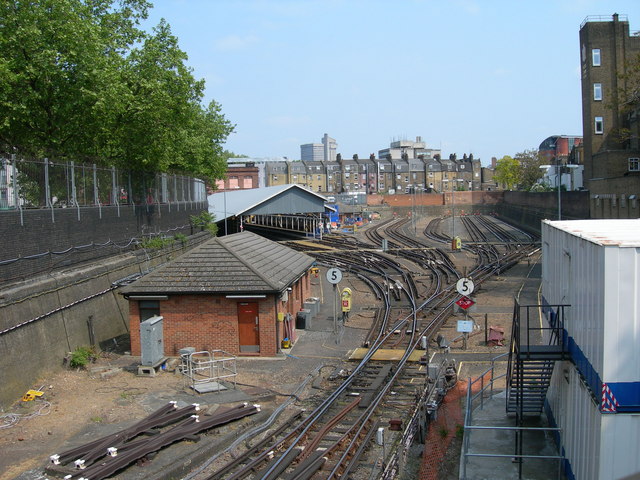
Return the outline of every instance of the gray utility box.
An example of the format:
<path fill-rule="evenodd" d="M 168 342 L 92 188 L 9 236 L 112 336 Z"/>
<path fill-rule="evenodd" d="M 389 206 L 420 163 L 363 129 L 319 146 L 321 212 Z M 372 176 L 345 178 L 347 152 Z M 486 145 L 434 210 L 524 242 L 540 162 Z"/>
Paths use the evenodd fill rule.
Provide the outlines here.
<path fill-rule="evenodd" d="M 311 313 L 309 309 L 303 309 L 296 313 L 296 329 L 307 329 L 311 328 Z"/>
<path fill-rule="evenodd" d="M 310 311 L 311 317 L 315 316 L 318 312 L 317 303 L 314 299 L 309 298 L 305 300 L 303 305 L 304 309 L 308 309 Z"/>
<path fill-rule="evenodd" d="M 163 331 L 163 316 L 154 316 L 140 323 L 141 358 L 141 364 L 144 366 L 154 366 L 161 362 L 164 358 Z"/>

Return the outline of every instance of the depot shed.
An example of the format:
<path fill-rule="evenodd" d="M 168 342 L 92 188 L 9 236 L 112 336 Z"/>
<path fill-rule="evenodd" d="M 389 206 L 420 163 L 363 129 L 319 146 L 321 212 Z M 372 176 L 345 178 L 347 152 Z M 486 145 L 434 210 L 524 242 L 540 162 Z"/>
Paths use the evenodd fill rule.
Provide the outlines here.
<path fill-rule="evenodd" d="M 570 354 L 570 360 L 556 363 L 547 399 L 547 413 L 552 422 L 561 428 L 558 438 L 564 455 L 567 478 L 588 479 L 619 479 L 640 472 L 640 457 L 637 452 L 640 438 L 640 220 L 621 220 L 544 221 L 542 227 L 543 273 L 543 304 L 565 305 L 564 344 Z"/>
<path fill-rule="evenodd" d="M 250 232 L 243 232 L 210 240 L 123 288 L 121 292 L 129 301 L 129 315 L 132 355 L 141 355 L 140 323 L 156 314 L 163 318 L 163 339 L 165 356 L 177 356 L 180 349 L 192 347 L 199 351 L 221 350 L 238 355 L 272 356 L 276 354 L 284 337 L 295 340 L 295 313 L 299 311 L 310 292 L 309 270 L 314 262 L 314 258 Z"/>

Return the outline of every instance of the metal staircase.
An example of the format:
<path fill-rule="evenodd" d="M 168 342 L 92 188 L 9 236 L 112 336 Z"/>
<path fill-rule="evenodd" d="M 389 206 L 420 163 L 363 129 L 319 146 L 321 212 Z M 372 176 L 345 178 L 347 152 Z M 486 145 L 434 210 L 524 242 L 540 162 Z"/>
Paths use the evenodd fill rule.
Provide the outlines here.
<path fill-rule="evenodd" d="M 564 329 L 565 308 L 570 305 L 520 305 L 516 299 L 514 306 L 514 310 L 510 351 L 507 373 L 507 393 L 506 408 L 507 414 L 515 414 L 516 426 L 523 428 L 526 416 L 542 414 L 545 400 L 556 360 L 570 360 L 566 333 Z M 514 459 L 520 463 L 519 478 L 521 478 L 523 447 L 523 434 L 521 430 L 516 430 Z M 540 311 L 547 320 L 540 318 Z"/>
<path fill-rule="evenodd" d="M 514 306 L 511 346 L 507 374 L 507 398 L 506 409 L 508 413 L 521 417 L 527 414 L 541 415 L 554 366 L 556 361 L 569 359 L 564 336 L 564 310 L 568 305 L 545 306 L 539 305 L 519 305 L 516 299 Z M 538 317 L 541 310 L 546 313 L 548 324 L 544 326 Z M 539 325 L 532 325 L 533 313 L 535 318 Z"/>

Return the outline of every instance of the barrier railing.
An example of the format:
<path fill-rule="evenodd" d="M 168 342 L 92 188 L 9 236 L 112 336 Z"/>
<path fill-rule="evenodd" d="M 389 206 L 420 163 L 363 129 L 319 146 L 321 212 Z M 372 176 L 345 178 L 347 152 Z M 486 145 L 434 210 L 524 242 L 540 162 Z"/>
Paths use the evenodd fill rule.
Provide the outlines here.
<path fill-rule="evenodd" d="M 478 407 L 483 410 L 485 399 L 493 397 L 494 383 L 498 380 L 507 377 L 507 373 L 496 375 L 495 370 L 495 363 L 510 355 L 510 351 L 492 359 L 491 367 L 473 381 L 469 377 L 465 410 L 464 431 L 462 450 L 462 470 L 460 478 L 463 480 L 467 479 L 467 466 L 470 457 L 505 458 L 510 458 L 516 461 L 520 461 L 524 458 L 558 460 L 558 478 L 561 478 L 562 463 L 565 456 L 559 455 L 533 455 L 503 454 L 484 452 L 470 452 L 471 442 L 471 433 L 475 430 L 492 430 L 513 431 L 521 435 L 524 431 L 560 432 L 560 428 L 550 427 L 492 426 L 473 425 L 473 412 Z M 477 393 L 473 393 L 476 384 L 480 384 Z M 519 478 L 521 478 L 522 469 L 519 469 Z"/>
<path fill-rule="evenodd" d="M 100 167 L 95 164 L 88 165 L 71 161 L 31 160 L 20 159 L 13 155 L 0 158 L 0 210 L 38 208 L 77 208 L 87 206 L 124 205 L 176 204 L 206 201 L 207 195 L 204 180 L 183 175 L 167 173 L 123 171 L 114 167 Z"/>

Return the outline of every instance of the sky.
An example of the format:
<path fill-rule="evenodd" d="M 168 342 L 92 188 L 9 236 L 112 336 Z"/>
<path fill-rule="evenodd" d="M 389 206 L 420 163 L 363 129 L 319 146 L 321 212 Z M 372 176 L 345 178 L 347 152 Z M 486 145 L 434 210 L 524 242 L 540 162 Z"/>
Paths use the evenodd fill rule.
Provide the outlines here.
<path fill-rule="evenodd" d="M 443 157 L 472 153 L 484 165 L 489 165 L 492 157 L 498 158 L 538 147 L 550 135 L 582 135 L 579 42 L 579 26 L 589 16 L 627 15 L 631 32 L 640 30 L 640 1 L 634 0 L 313 0 L 151 0 L 154 5 L 143 28 L 150 29 L 164 17 L 188 57 L 195 78 L 206 80 L 205 105 L 215 99 L 227 119 L 236 125 L 224 148 L 249 157 L 286 157 L 291 160 L 300 159 L 300 144 L 319 143 L 325 133 L 336 140 L 343 158 L 366 157 L 388 147 L 391 141 L 421 137 L 429 148 L 441 149 Z"/>

